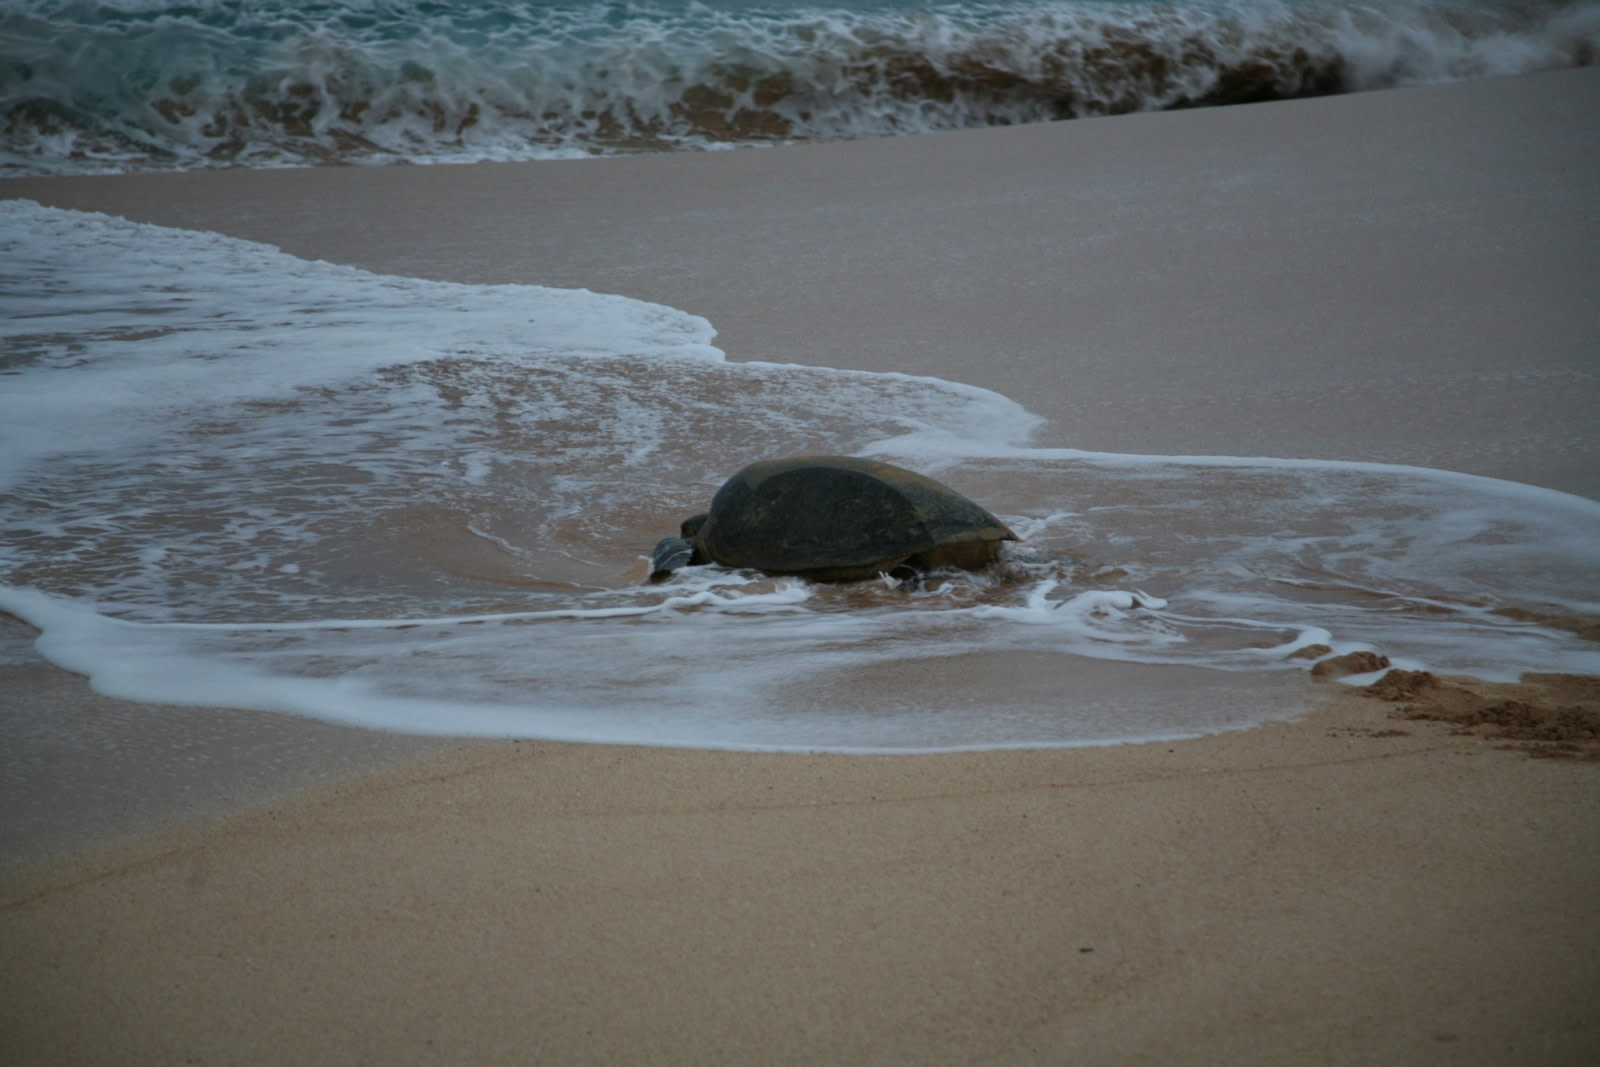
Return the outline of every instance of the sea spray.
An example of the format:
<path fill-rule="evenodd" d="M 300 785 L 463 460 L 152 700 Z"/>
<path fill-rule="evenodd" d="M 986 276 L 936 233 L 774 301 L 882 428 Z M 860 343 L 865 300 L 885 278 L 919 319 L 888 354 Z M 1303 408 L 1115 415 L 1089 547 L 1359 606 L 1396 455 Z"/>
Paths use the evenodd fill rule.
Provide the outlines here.
<path fill-rule="evenodd" d="M 1333 0 L 1068 0 L 828 3 L 724 0 L 694 3 L 491 0 L 446 4 L 407 0 L 163 2 L 159 0 L 16 0 L 0 11 L 0 174 L 352 162 L 502 160 L 865 137 L 1308 96 L 1547 70 L 1593 63 L 1600 52 L 1600 3 L 1396 0 L 1380 5 Z"/>

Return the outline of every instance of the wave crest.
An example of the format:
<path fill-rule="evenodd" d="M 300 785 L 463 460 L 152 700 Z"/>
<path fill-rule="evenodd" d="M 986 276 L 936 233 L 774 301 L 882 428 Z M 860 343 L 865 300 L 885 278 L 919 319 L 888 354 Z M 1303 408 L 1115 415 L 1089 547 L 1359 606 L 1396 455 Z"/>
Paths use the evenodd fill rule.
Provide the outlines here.
<path fill-rule="evenodd" d="M 14 172 L 372 161 L 467 161 L 862 137 L 1280 99 L 1592 64 L 1600 54 L 1600 4 L 1408 0 L 1383 6 L 1267 0 L 1102 3 L 1074 0 L 1013 4 L 966 2 L 924 8 L 783 6 L 556 3 L 504 0 L 450 6 L 395 0 L 366 3 L 68 3 L 33 0 L 0 14 L 0 168 Z"/>

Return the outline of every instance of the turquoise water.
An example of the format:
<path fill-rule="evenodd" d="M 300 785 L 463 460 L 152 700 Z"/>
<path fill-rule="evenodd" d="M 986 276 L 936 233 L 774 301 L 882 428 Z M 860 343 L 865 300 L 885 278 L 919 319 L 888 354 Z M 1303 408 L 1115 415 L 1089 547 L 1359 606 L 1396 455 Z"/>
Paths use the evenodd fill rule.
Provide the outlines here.
<path fill-rule="evenodd" d="M 1317 0 L 1063 0 L 819 3 L 711 1 L 698 3 L 372 0 L 340 3 L 15 0 L 0 7 L 0 174 L 356 162 L 501 160 L 851 138 L 1284 98 L 1517 73 L 1593 63 L 1600 54 L 1600 3 L 1412 1 L 1366 4 Z"/>

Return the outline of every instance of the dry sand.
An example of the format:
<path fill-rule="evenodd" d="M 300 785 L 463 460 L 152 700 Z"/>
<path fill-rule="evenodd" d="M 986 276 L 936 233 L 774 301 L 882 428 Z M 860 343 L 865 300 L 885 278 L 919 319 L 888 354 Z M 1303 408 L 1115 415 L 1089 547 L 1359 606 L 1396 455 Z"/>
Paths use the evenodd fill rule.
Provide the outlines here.
<path fill-rule="evenodd" d="M 1583 1063 L 1600 1061 L 1600 841 L 1593 682 L 1541 677 L 1514 691 L 1454 680 L 1398 679 L 1383 699 L 1307 679 L 1303 699 L 1329 706 L 1300 721 L 1186 743 L 904 758 L 766 756 L 516 743 L 368 741 L 293 719 L 208 719 L 206 751 L 239 769 L 188 777 L 177 760 L 199 712 L 120 705 L 16 651 L 0 673 L 8 736 L 60 717 L 63 743 L 5 779 L 7 838 L 57 858 L 11 870 L 0 884 L 0 1043 L 9 1062 L 564 1062 Z M 1045 440 L 1116 451 L 1326 456 L 1443 466 L 1600 496 L 1597 390 L 1600 69 L 1365 96 L 796 149 L 555 164 L 228 173 L 6 182 L 2 194 L 267 240 L 295 253 L 428 277 L 586 286 L 669 303 L 712 318 L 731 356 L 931 373 L 998 389 L 1052 418 Z M 45 779 L 75 810 L 19 838 L 16 799 Z"/>
<path fill-rule="evenodd" d="M 1600 975 L 1595 899 L 1600 766 L 1529 758 L 1479 738 L 1385 719 L 1379 702 L 1352 697 L 1307 721 L 1179 744 L 915 758 L 766 756 L 502 742 L 329 789 L 242 816 L 107 848 L 9 879 L 0 908 L 4 1034 L 11 1062 L 1442 1063 L 1581 1064 L 1600 1049 L 1594 1006 Z"/>

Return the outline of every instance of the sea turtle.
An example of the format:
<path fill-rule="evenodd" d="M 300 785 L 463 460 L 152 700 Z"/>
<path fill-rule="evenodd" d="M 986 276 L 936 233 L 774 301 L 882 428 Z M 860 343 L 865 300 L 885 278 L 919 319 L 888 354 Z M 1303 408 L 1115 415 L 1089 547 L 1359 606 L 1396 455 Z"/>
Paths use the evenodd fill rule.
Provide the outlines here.
<path fill-rule="evenodd" d="M 754 462 L 731 477 L 714 495 L 709 512 L 684 520 L 679 537 L 664 538 L 652 552 L 650 580 L 659 583 L 681 566 L 709 563 L 824 581 L 847 581 L 873 578 L 886 573 L 900 578 L 940 567 L 979 568 L 993 561 L 1001 543 L 1018 539 L 1006 525 L 982 507 L 930 478 L 878 460 L 826 455 L 811 455 Z"/>

